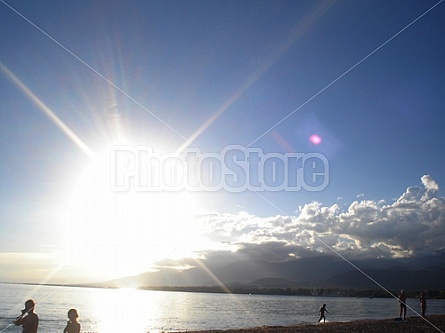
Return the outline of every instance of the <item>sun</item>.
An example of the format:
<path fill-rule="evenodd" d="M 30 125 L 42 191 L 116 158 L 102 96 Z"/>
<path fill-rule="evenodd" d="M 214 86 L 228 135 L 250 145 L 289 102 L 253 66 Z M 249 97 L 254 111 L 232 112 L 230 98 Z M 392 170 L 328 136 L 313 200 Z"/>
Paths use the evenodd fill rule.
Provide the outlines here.
<path fill-rule="evenodd" d="M 90 160 L 73 188 L 68 211 L 66 215 L 69 232 L 66 236 L 66 246 L 67 258 L 70 265 L 97 279 L 109 279 L 137 274 L 150 270 L 154 262 L 166 258 L 176 259 L 193 256 L 198 244 L 200 244 L 200 233 L 195 217 L 198 213 L 199 203 L 195 193 L 184 191 L 138 192 L 133 189 L 122 192 L 113 191 L 110 185 L 110 154 L 108 149 Z"/>

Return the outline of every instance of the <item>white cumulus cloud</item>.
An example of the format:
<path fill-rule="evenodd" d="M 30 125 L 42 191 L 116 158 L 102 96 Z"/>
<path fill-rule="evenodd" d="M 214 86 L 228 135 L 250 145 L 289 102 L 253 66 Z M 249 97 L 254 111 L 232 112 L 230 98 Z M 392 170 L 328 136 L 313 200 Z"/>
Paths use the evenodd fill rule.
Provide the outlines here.
<path fill-rule="evenodd" d="M 445 249 L 445 198 L 438 196 L 438 185 L 431 176 L 426 175 L 421 178 L 423 187 L 411 186 L 393 202 L 389 204 L 382 200 L 358 200 L 351 203 L 345 210 L 338 205 L 324 206 L 318 202 L 311 202 L 299 208 L 298 215 L 292 216 L 259 217 L 247 213 L 216 215 L 210 216 L 205 224 L 206 232 L 212 239 L 232 244 L 234 249 L 252 248 L 252 244 L 259 246 L 271 243 L 276 245 L 267 247 L 268 257 L 285 259 L 300 253 L 319 252 L 332 253 L 333 250 L 352 257 L 400 257 L 435 253 Z M 277 250 L 276 257 L 270 253 Z"/>
<path fill-rule="evenodd" d="M 437 191 L 439 190 L 439 186 L 438 185 L 433 178 L 429 175 L 425 175 L 421 177 L 422 184 L 429 190 L 433 190 Z"/>

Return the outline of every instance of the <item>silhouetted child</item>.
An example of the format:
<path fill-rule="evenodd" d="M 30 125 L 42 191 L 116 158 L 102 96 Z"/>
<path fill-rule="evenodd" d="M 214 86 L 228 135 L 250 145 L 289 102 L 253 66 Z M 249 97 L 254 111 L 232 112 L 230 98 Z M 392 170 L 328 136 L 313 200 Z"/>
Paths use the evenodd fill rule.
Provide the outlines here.
<path fill-rule="evenodd" d="M 329 313 L 326 308 L 326 304 L 324 304 L 320 307 L 319 311 L 320 315 L 319 321 L 318 319 L 318 323 L 323 319 L 324 323 L 326 319 L 325 315 L 325 311 L 327 313 Z"/>
<path fill-rule="evenodd" d="M 81 327 L 79 323 L 77 322 L 78 314 L 76 309 L 71 309 L 68 311 L 68 315 L 69 321 L 68 319 L 67 324 L 63 332 L 66 333 L 79 333 Z"/>

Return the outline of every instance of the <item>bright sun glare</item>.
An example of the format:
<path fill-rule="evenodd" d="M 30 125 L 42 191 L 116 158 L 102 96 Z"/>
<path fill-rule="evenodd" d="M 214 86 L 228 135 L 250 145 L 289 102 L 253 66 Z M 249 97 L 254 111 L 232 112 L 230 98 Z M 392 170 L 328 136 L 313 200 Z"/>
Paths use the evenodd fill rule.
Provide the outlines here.
<path fill-rule="evenodd" d="M 65 268 L 70 276 L 89 276 L 93 279 L 109 279 L 141 273 L 151 269 L 154 262 L 167 258 L 176 259 L 194 256 L 194 251 L 198 250 L 197 245 L 203 245 L 195 218 L 198 206 L 196 194 L 185 191 L 177 192 L 136 192 L 132 190 L 124 192 L 112 192 L 111 187 L 111 163 L 110 148 L 96 155 L 86 143 L 5 66 L 0 67 L 14 82 L 65 135 L 69 139 L 79 147 L 89 158 L 88 164 L 72 187 L 65 216 L 64 230 L 69 230 L 64 242 Z M 104 128 L 109 128 L 110 144 L 119 144 L 128 143 L 125 127 L 113 98 L 112 97 L 111 116 L 104 121 Z"/>
<path fill-rule="evenodd" d="M 110 185 L 110 162 L 109 149 L 105 152 L 93 158 L 73 190 L 69 213 L 67 217 L 71 230 L 67 244 L 68 258 L 70 265 L 86 271 L 89 276 L 103 279 L 126 276 L 141 273 L 149 270 L 154 262 L 164 258 L 177 259 L 192 256 L 196 245 L 200 243 L 198 238 L 200 234 L 195 219 L 197 212 L 198 202 L 194 194 L 186 191 L 176 192 L 138 192 L 131 190 L 124 192 L 112 192 Z"/>

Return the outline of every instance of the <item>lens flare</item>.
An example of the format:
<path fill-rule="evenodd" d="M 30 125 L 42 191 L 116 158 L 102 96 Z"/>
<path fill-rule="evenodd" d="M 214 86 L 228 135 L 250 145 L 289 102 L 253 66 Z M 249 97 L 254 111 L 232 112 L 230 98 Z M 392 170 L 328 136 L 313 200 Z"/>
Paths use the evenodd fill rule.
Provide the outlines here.
<path fill-rule="evenodd" d="M 320 144 L 322 142 L 322 138 L 318 135 L 316 134 L 314 134 L 310 136 L 309 139 L 310 142 L 316 145 Z"/>

